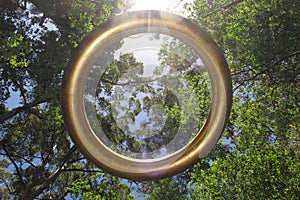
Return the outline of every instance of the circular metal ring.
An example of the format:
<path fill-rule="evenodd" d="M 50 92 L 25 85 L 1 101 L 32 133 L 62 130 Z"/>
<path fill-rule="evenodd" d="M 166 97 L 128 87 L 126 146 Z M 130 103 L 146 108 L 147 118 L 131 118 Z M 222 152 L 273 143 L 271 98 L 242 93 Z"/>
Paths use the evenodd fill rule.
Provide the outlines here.
<path fill-rule="evenodd" d="M 217 142 L 224 128 L 229 116 L 232 102 L 232 89 L 230 73 L 223 54 L 211 37 L 206 32 L 190 21 L 182 17 L 168 13 L 159 11 L 136 11 L 112 18 L 94 30 L 82 41 L 70 60 L 64 75 L 62 93 L 62 109 L 65 122 L 70 135 L 77 146 L 91 161 L 104 170 L 114 175 L 133 180 L 148 180 L 157 179 L 174 175 L 191 167 L 207 154 Z M 83 96 L 84 96 L 84 89 L 90 68 L 98 54 L 111 45 L 108 41 L 123 32 L 127 36 L 153 30 L 158 30 L 164 34 L 178 38 L 194 49 L 196 53 L 200 56 L 207 68 L 211 82 L 212 92 L 212 98 L 208 116 L 203 126 L 190 143 L 178 151 L 165 157 L 154 159 L 135 159 L 126 157 L 118 154 L 107 147 L 97 137 L 90 126 L 85 112 Z"/>

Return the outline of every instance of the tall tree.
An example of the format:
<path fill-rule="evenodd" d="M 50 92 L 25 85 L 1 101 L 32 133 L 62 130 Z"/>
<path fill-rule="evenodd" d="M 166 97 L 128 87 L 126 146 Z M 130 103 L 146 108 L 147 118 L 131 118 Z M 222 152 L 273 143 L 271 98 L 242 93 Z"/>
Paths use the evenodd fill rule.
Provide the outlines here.
<path fill-rule="evenodd" d="M 223 49 L 233 76 L 235 97 L 230 121 L 223 137 L 231 149 L 227 155 L 217 157 L 215 161 L 211 163 L 209 168 L 204 170 L 196 167 L 192 182 L 193 198 L 213 199 L 218 198 L 238 198 L 246 199 L 252 197 L 270 199 L 297 199 L 299 195 L 299 135 L 300 103 L 298 98 L 300 81 L 300 51 L 298 43 L 300 42 L 300 15 L 299 11 L 300 3 L 296 1 L 254 1 L 213 1 L 211 7 L 200 1 L 195 1 L 191 9 L 193 13 L 192 19 L 209 30 L 212 35 Z"/>
<path fill-rule="evenodd" d="M 73 49 L 77 44 L 89 31 L 112 15 L 112 10 L 122 5 L 116 1 L 46 1 L 0 0 L 1 43 L 0 48 L 1 55 L 0 59 L 1 79 L 0 119 L 1 123 L 0 141 L 1 185 L 1 196 L 8 198 L 13 197 L 22 199 L 45 198 L 63 198 L 70 192 L 65 188 L 76 183 L 76 180 L 89 174 L 101 171 L 88 162 L 83 155 L 79 153 L 66 132 L 60 111 L 60 91 L 63 71 Z M 12 107 L 10 103 L 18 99 L 17 107 Z"/>

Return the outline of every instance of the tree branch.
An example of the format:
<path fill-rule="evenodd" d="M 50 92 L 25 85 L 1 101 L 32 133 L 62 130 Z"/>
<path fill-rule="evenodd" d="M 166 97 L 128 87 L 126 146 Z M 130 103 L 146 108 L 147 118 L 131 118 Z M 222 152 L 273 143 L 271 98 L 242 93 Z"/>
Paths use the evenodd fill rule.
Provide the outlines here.
<path fill-rule="evenodd" d="M 244 1 L 245 0 L 237 0 L 233 2 L 231 2 L 231 3 L 220 6 L 218 9 L 213 10 L 207 14 L 202 16 L 202 18 L 204 18 L 216 13 L 221 11 L 232 7 L 235 6 L 240 3 Z"/>
<path fill-rule="evenodd" d="M 75 171 L 87 173 L 100 173 L 104 171 L 98 170 L 88 170 L 80 168 L 66 168 L 62 170 L 62 171 L 66 172 Z"/>
<path fill-rule="evenodd" d="M 253 80 L 254 80 L 259 76 L 265 73 L 271 69 L 273 67 L 279 64 L 285 60 L 291 57 L 298 55 L 300 55 L 300 50 L 298 51 L 296 51 L 289 54 L 285 56 L 280 59 L 269 64 L 265 64 L 263 65 L 267 65 L 264 70 L 261 71 L 252 76 L 247 79 L 243 80 L 239 85 L 234 88 L 234 92 L 236 90 L 248 81 Z M 253 71 L 255 68 L 250 69 Z M 235 73 L 236 76 L 239 73 Z M 249 69 L 248 71 L 250 71 Z"/>
<path fill-rule="evenodd" d="M 63 6 L 65 4 L 58 4 L 56 8 L 55 7 L 56 11 L 54 14 L 53 9 L 49 9 L 49 7 L 44 6 L 42 1 L 38 0 L 30 0 L 31 3 L 44 15 L 43 17 L 44 19 L 47 18 L 51 19 L 54 23 L 55 25 L 59 27 L 60 31 L 65 30 L 66 30 L 67 33 L 73 36 L 77 43 L 80 39 L 80 38 L 77 34 L 73 32 L 68 24 L 68 20 L 66 15 L 67 7 Z M 49 1 L 50 4 L 53 1 Z M 56 3 L 58 2 L 53 2 Z"/>
<path fill-rule="evenodd" d="M 17 164 L 12 157 L 6 148 L 2 143 L 1 141 L 1 145 L 3 149 L 6 154 L 6 155 L 9 159 L 13 165 L 16 171 L 16 173 L 20 180 L 23 185 L 25 184 L 23 179 L 22 176 L 21 172 Z"/>
<path fill-rule="evenodd" d="M 268 68 L 270 68 L 281 63 L 283 61 L 291 57 L 298 55 L 300 55 L 300 50 L 293 52 L 278 60 L 272 63 Z"/>
<path fill-rule="evenodd" d="M 13 192 L 11 188 L 9 183 L 3 178 L 0 177 L 0 180 L 4 183 L 5 187 L 5 189 L 6 187 L 9 193 L 10 194 L 14 193 Z"/>
<path fill-rule="evenodd" d="M 32 162 L 26 158 L 21 156 L 12 154 L 11 157 L 13 157 L 21 159 L 30 164 L 31 166 L 36 168 L 37 166 Z"/>
<path fill-rule="evenodd" d="M 40 194 L 62 173 L 65 168 L 65 165 L 69 157 L 73 154 L 77 147 L 73 146 L 68 153 L 64 156 L 62 160 L 63 160 L 62 164 L 49 176 L 46 178 L 45 179 L 40 185 L 34 186 L 35 183 L 31 183 L 27 184 L 25 189 L 23 190 L 21 195 L 21 199 L 33 199 Z"/>
<path fill-rule="evenodd" d="M 7 120 L 13 117 L 22 112 L 29 110 L 31 108 L 43 103 L 47 102 L 50 99 L 43 99 L 45 100 L 40 100 L 30 103 L 26 104 L 23 106 L 22 106 L 15 108 L 12 110 L 5 113 L 4 114 L 4 115 L 0 117 L 0 123 L 4 123 Z"/>
<path fill-rule="evenodd" d="M 122 83 L 116 83 L 112 81 L 105 79 L 101 79 L 101 81 L 114 85 L 124 86 L 132 84 L 142 84 L 151 83 L 155 81 L 158 81 L 164 79 L 161 77 L 152 79 L 153 77 L 153 76 L 149 79 L 148 79 L 141 81 L 143 80 L 139 81 L 130 81 Z"/>

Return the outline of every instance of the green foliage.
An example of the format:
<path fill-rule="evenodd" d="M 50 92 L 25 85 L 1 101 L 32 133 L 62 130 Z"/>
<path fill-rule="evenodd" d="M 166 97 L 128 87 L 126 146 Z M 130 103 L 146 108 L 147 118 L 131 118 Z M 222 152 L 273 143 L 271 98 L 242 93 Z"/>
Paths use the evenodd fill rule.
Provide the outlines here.
<path fill-rule="evenodd" d="M 12 173 L 8 171 L 6 171 L 6 169 L 9 165 L 10 164 L 8 160 L 4 159 L 0 159 L 0 186 L 1 184 L 0 193 L 0 198 L 4 200 L 9 199 L 9 192 L 10 194 L 9 187 L 9 181 L 12 175 Z"/>
<path fill-rule="evenodd" d="M 298 22 L 300 18 L 299 10 L 300 6 L 298 2 L 291 0 L 285 1 L 279 0 L 273 1 L 235 1 L 235 3 L 228 1 L 219 1 L 213 3 L 213 10 L 209 9 L 205 3 L 200 1 L 195 1 L 195 5 L 192 9 L 194 19 L 202 26 L 208 29 L 220 45 L 225 50 L 226 58 L 234 75 L 234 80 L 238 83 L 243 84 L 247 81 L 253 81 L 258 79 L 260 75 L 265 74 L 269 81 L 276 82 L 296 82 L 300 79 L 294 74 L 299 74 L 299 65 L 296 64 L 299 59 L 299 48 L 297 44 L 300 38 L 300 26 Z"/>
<path fill-rule="evenodd" d="M 213 36 L 224 50 L 229 66 L 232 71 L 234 81 L 235 93 L 231 118 L 224 134 L 222 145 L 229 146 L 227 153 L 221 154 L 225 150 L 216 148 L 210 155 L 211 161 L 209 163 L 210 167 L 203 169 L 201 164 L 196 166 L 191 185 L 191 194 L 194 199 L 247 199 L 251 198 L 266 199 L 297 199 L 299 195 L 299 125 L 300 114 L 298 93 L 299 95 L 299 48 L 298 44 L 300 40 L 299 23 L 300 16 L 298 11 L 300 4 L 294 1 L 279 1 L 214 1 L 211 10 L 202 1 L 196 1 L 193 9 L 195 21 L 209 29 Z"/>
<path fill-rule="evenodd" d="M 182 173 L 170 178 L 166 178 L 161 180 L 148 182 L 143 182 L 140 191 L 143 195 L 144 192 L 144 194 L 143 198 L 148 200 L 163 199 L 169 199 L 180 200 L 189 199 L 189 192 L 188 183 L 190 180 L 189 175 L 189 171 Z"/>
<path fill-rule="evenodd" d="M 134 189 L 132 186 L 128 186 L 129 183 L 126 184 L 119 179 L 110 175 L 97 173 L 97 175 L 93 175 L 88 177 L 88 179 L 80 179 L 75 182 L 72 186 L 67 188 L 68 193 L 74 198 L 79 199 L 95 199 L 99 200 L 110 199 L 114 200 L 123 199 L 134 199 L 134 197 L 130 192 Z"/>
<path fill-rule="evenodd" d="M 24 39 L 22 35 L 18 35 L 20 36 L 14 36 L 7 41 L 6 46 L 7 44 L 7 49 L 14 50 L 12 51 L 16 53 L 9 53 L 12 55 L 8 56 L 7 61 L 11 66 L 12 68 L 21 67 L 19 68 L 27 67 L 29 64 L 29 62 L 27 58 L 26 59 L 26 55 L 31 54 L 29 53 L 33 50 L 29 47 L 28 43 L 22 44 L 24 42 L 23 39 Z"/>
<path fill-rule="evenodd" d="M 193 174 L 193 181 L 191 185 L 193 189 L 192 196 L 196 199 L 200 198 L 209 199 L 225 198 L 242 199 L 256 198 L 271 199 L 296 199 L 299 195 L 299 164 L 299 145 L 295 138 L 277 138 L 281 136 L 289 137 L 289 127 L 285 127 L 285 133 L 277 133 L 275 124 L 277 124 L 265 110 L 264 106 L 258 101 L 249 101 L 247 105 L 243 104 L 233 107 L 237 112 L 232 113 L 236 116 L 235 121 L 237 134 L 233 137 L 232 143 L 235 145 L 228 155 L 218 158 L 214 161 L 209 169 L 202 169 L 198 166 L 197 173 Z M 291 141 L 288 145 L 282 141 Z M 278 124 L 284 125 L 280 121 Z"/>
<path fill-rule="evenodd" d="M 208 170 L 200 170 L 197 175 L 193 174 L 195 179 L 193 186 L 195 189 L 191 196 L 196 199 L 200 198 L 207 199 L 248 199 L 252 198 L 275 199 L 297 199 L 299 196 L 299 156 L 295 158 L 295 152 L 287 150 L 284 152 L 278 152 L 275 146 L 265 145 L 258 148 L 253 148 L 244 153 L 241 153 L 216 160 Z"/>

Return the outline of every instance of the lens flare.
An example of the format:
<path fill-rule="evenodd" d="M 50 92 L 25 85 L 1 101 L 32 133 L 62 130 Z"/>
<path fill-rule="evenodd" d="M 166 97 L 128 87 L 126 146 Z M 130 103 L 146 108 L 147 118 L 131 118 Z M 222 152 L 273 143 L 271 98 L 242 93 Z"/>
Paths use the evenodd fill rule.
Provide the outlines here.
<path fill-rule="evenodd" d="M 186 6 L 193 3 L 193 0 L 125 0 L 125 4 L 129 6 L 129 11 L 149 10 L 154 10 L 165 11 L 185 17 L 189 16 L 190 12 L 186 8 Z"/>
<path fill-rule="evenodd" d="M 156 10 L 167 11 L 169 7 L 169 0 L 135 0 L 133 3 L 133 5 L 130 10 L 132 11 L 143 10 Z"/>

